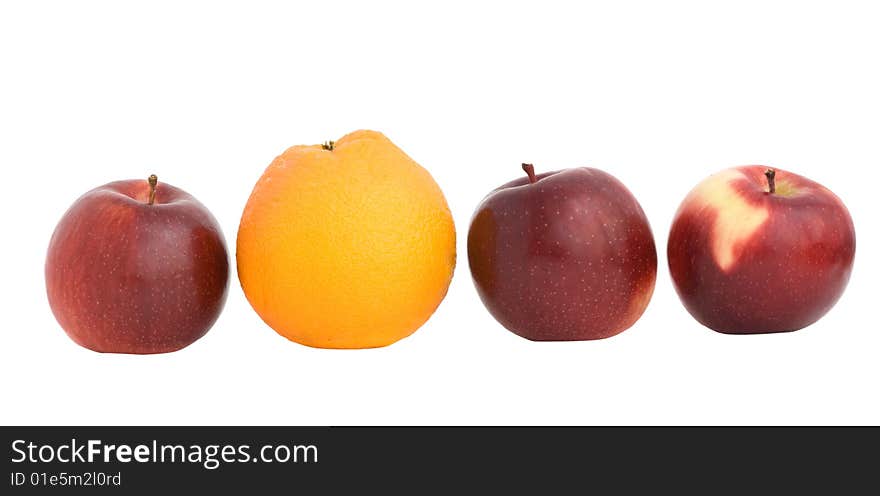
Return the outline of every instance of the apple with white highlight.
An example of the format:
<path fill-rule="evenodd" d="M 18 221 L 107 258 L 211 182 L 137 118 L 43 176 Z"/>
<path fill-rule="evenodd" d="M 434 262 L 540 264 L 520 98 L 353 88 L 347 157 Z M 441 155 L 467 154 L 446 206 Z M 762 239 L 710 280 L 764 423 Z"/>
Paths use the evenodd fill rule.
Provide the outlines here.
<path fill-rule="evenodd" d="M 841 200 L 824 186 L 796 174 L 764 166 L 753 165 L 727 169 L 709 177 L 692 190 L 678 209 L 669 236 L 667 253 L 670 271 L 677 291 L 686 309 L 703 325 L 722 333 L 745 334 L 794 331 L 812 324 L 828 312 L 838 300 L 846 287 L 852 270 L 855 251 L 855 233 L 851 217 Z"/>

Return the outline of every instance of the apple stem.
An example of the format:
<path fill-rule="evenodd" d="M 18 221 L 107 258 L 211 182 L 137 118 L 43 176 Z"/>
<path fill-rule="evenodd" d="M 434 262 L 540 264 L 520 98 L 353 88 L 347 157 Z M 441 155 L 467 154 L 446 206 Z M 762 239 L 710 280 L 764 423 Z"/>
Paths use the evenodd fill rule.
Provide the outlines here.
<path fill-rule="evenodd" d="M 335 146 L 335 142 L 331 140 L 327 140 L 329 141 L 325 141 L 322 145 L 322 149 L 328 151 L 333 151 Z"/>
<path fill-rule="evenodd" d="M 769 194 L 774 194 L 776 190 L 775 179 L 776 170 L 769 168 L 764 173 L 767 179 L 769 189 L 768 190 Z"/>
<path fill-rule="evenodd" d="M 534 184 L 536 181 L 536 177 L 533 164 L 523 163 L 522 165 L 522 169 L 527 173 L 529 180 L 529 184 Z"/>
<path fill-rule="evenodd" d="M 158 180 L 157 176 L 154 174 L 149 176 L 148 181 L 150 187 L 150 191 L 148 203 L 149 205 L 153 205 L 155 200 L 157 184 Z"/>

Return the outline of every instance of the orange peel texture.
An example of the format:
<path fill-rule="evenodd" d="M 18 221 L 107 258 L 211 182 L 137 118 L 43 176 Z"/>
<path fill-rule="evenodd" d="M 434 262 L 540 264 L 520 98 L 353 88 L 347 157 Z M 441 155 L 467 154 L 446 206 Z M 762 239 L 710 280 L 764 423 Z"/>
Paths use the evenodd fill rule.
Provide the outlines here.
<path fill-rule="evenodd" d="M 245 207 L 238 232 L 236 258 L 240 283 L 249 302 L 262 319 L 282 336 L 305 345 L 322 348 L 371 348 L 389 345 L 413 333 L 433 314 L 447 292 L 456 262 L 454 222 L 442 191 L 429 173 L 379 132 L 362 130 L 323 145 L 293 146 L 272 162 L 257 183 Z"/>

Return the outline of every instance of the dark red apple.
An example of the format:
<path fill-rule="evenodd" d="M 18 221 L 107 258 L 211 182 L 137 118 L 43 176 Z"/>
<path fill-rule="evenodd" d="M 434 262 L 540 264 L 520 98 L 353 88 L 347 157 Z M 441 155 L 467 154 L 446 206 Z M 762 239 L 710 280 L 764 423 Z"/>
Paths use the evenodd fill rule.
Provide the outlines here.
<path fill-rule="evenodd" d="M 155 175 L 146 180 L 115 181 L 90 191 L 78 199 L 63 216 L 51 238 L 45 267 L 46 285 L 50 306 L 60 325 L 75 342 L 89 349 L 101 352 L 144 354 L 171 352 L 187 346 L 205 334 L 217 319 L 226 301 L 229 271 L 227 249 L 220 227 L 210 212 L 191 195 L 166 183 L 158 184 Z"/>
<path fill-rule="evenodd" d="M 675 287 L 687 310 L 703 325 L 722 333 L 743 334 L 793 331 L 812 324 L 830 310 L 844 290 L 852 270 L 855 248 L 855 234 L 851 217 L 840 199 L 820 184 L 783 170 L 754 165 L 727 169 L 709 177 L 692 190 L 682 203 L 673 222 L 668 242 L 668 261 Z"/>
<path fill-rule="evenodd" d="M 656 277 L 657 257 L 653 236 L 647 219 L 636 199 L 622 183 L 605 172 L 590 168 L 575 168 L 535 175 L 531 164 L 522 164 L 528 176 L 510 182 L 491 192 L 479 205 L 472 220 L 468 235 L 468 255 L 471 272 L 479 295 L 490 313 L 507 329 L 530 340 L 543 341 L 591 340 L 613 336 L 630 327 L 643 313 L 652 295 Z"/>

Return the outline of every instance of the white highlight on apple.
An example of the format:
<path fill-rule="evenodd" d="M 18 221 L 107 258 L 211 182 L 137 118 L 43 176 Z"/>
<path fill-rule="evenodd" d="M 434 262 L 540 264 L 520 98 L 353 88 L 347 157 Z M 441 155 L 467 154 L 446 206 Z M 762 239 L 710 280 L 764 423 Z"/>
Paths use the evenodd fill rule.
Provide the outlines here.
<path fill-rule="evenodd" d="M 720 268 L 725 271 L 729 271 L 737 261 L 737 255 L 741 246 L 753 236 L 769 217 L 768 209 L 749 204 L 733 186 L 733 182 L 749 180 L 744 173 L 735 169 L 728 169 L 712 175 L 693 189 L 684 205 L 690 204 L 701 209 L 709 209 L 715 218 L 711 234 L 711 242 L 713 257 Z"/>

